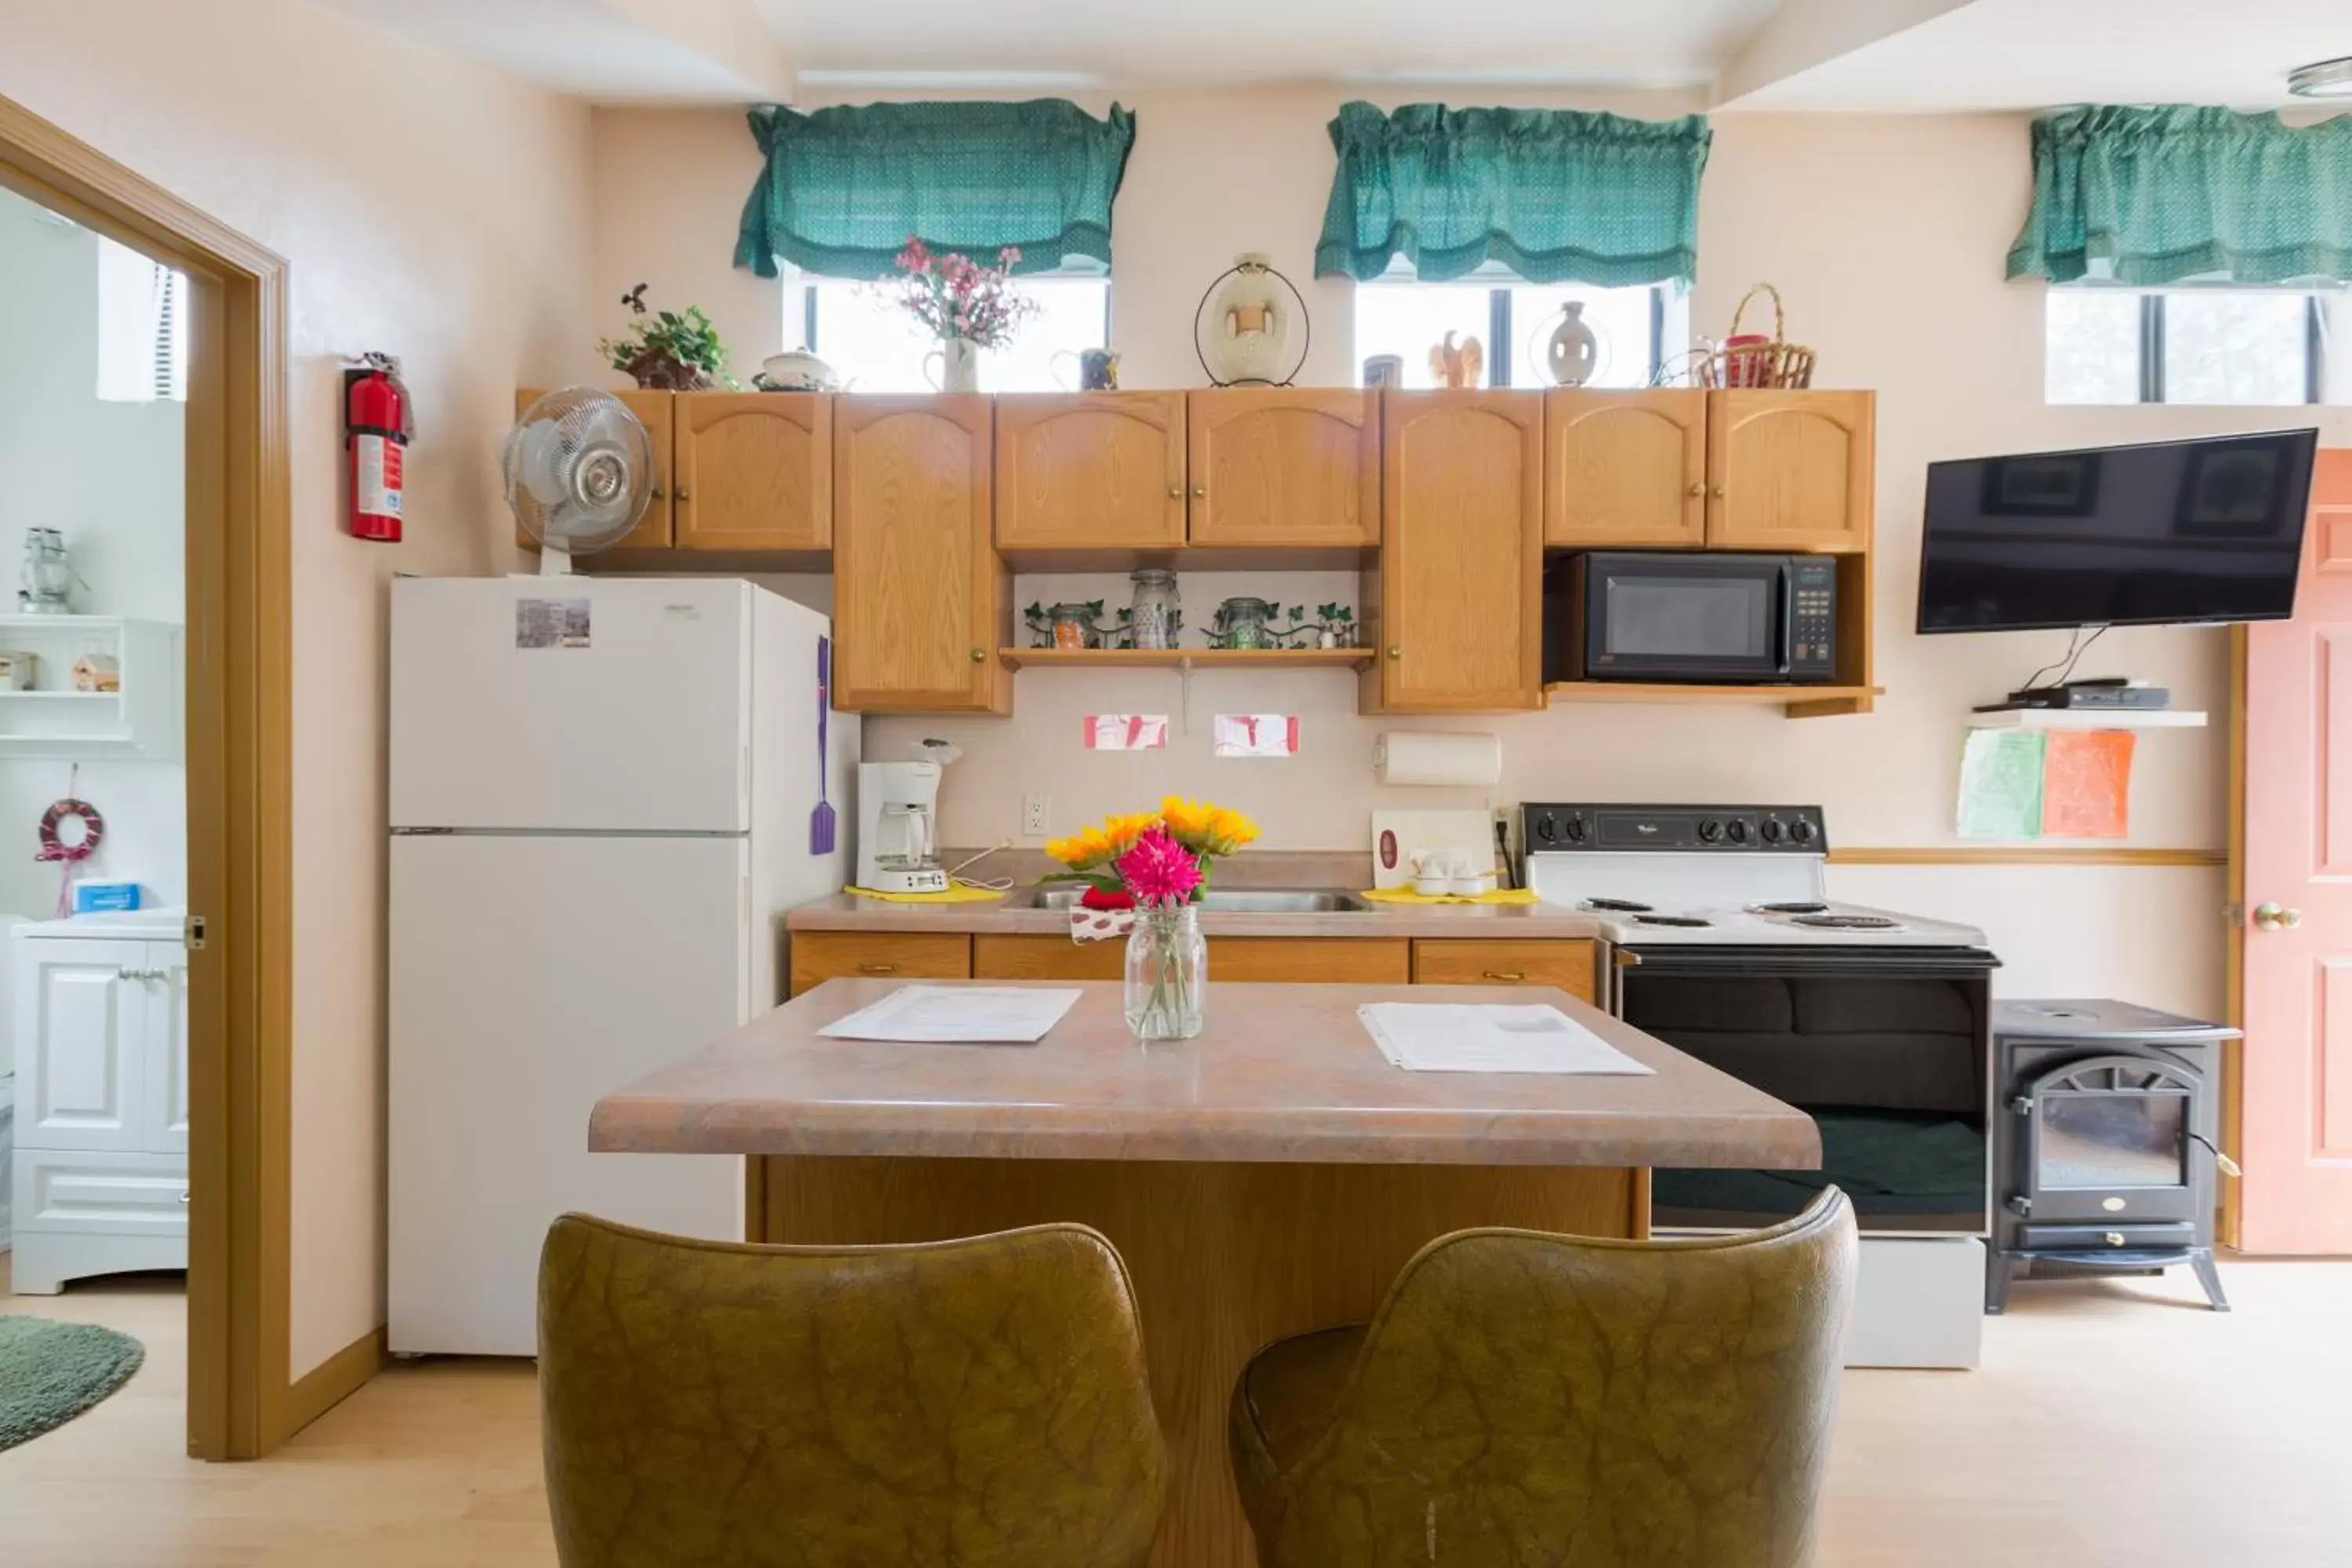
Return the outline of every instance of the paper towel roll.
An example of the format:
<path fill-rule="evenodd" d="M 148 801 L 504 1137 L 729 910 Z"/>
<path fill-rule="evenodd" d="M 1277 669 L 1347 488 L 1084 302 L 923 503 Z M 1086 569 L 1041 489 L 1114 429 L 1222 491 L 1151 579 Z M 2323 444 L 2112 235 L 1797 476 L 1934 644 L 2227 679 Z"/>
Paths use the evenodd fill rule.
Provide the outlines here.
<path fill-rule="evenodd" d="M 1377 737 L 1373 756 L 1374 777 L 1386 785 L 1492 786 L 1500 781 L 1500 739 L 1493 733 L 1388 731 Z"/>

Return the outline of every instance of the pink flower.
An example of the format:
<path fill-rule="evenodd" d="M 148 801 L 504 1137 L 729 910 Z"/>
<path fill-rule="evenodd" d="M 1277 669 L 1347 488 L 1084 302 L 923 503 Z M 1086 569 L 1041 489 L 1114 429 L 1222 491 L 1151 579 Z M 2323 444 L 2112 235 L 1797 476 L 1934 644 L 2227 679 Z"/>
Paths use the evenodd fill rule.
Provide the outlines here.
<path fill-rule="evenodd" d="M 1128 852 L 1114 862 L 1114 868 L 1137 902 L 1147 908 L 1172 907 L 1188 901 L 1202 879 L 1198 858 L 1160 827 L 1156 826 L 1143 834 Z"/>

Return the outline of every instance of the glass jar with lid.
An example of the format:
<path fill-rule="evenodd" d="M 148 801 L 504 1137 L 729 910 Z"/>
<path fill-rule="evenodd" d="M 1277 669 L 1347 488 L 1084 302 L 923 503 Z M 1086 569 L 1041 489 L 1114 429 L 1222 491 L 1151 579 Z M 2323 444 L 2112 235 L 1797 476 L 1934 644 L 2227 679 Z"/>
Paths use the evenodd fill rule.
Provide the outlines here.
<path fill-rule="evenodd" d="M 1276 613 L 1275 605 L 1261 598 L 1239 596 L 1227 599 L 1220 605 L 1215 617 L 1219 647 L 1234 649 L 1266 649 L 1278 646 L 1269 624 Z"/>
<path fill-rule="evenodd" d="M 1133 647 L 1139 649 L 1168 649 L 1176 647 L 1181 622 L 1180 595 L 1175 573 L 1167 569 L 1142 568 L 1130 574 L 1133 586 L 1129 626 Z"/>

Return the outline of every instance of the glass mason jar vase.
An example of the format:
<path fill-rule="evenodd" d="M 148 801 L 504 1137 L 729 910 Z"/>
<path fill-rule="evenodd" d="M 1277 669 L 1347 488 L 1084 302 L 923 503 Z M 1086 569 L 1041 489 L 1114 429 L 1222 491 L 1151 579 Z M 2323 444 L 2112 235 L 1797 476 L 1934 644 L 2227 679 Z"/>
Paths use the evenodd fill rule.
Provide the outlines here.
<path fill-rule="evenodd" d="M 1125 961 L 1125 1013 L 1129 1030 L 1142 1042 L 1188 1039 L 1198 1036 L 1204 1025 L 1206 952 L 1195 906 L 1187 904 L 1166 908 L 1139 910 L 1129 937 Z"/>

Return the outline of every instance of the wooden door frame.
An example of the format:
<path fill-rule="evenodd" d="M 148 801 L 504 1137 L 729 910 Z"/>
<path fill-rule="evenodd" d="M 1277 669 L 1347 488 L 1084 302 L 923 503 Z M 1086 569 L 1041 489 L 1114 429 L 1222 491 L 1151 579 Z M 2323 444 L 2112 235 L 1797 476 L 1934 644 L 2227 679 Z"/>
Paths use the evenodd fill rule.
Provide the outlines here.
<path fill-rule="evenodd" d="M 291 941 L 289 473 L 285 261 L 5 97 L 0 97 L 0 184 L 180 269 L 190 278 L 194 324 L 186 427 L 187 780 L 190 909 L 207 921 L 207 945 L 189 954 L 191 1104 L 187 1384 L 188 1452 L 210 1459 L 266 1454 L 332 1398 L 289 1377 Z"/>

